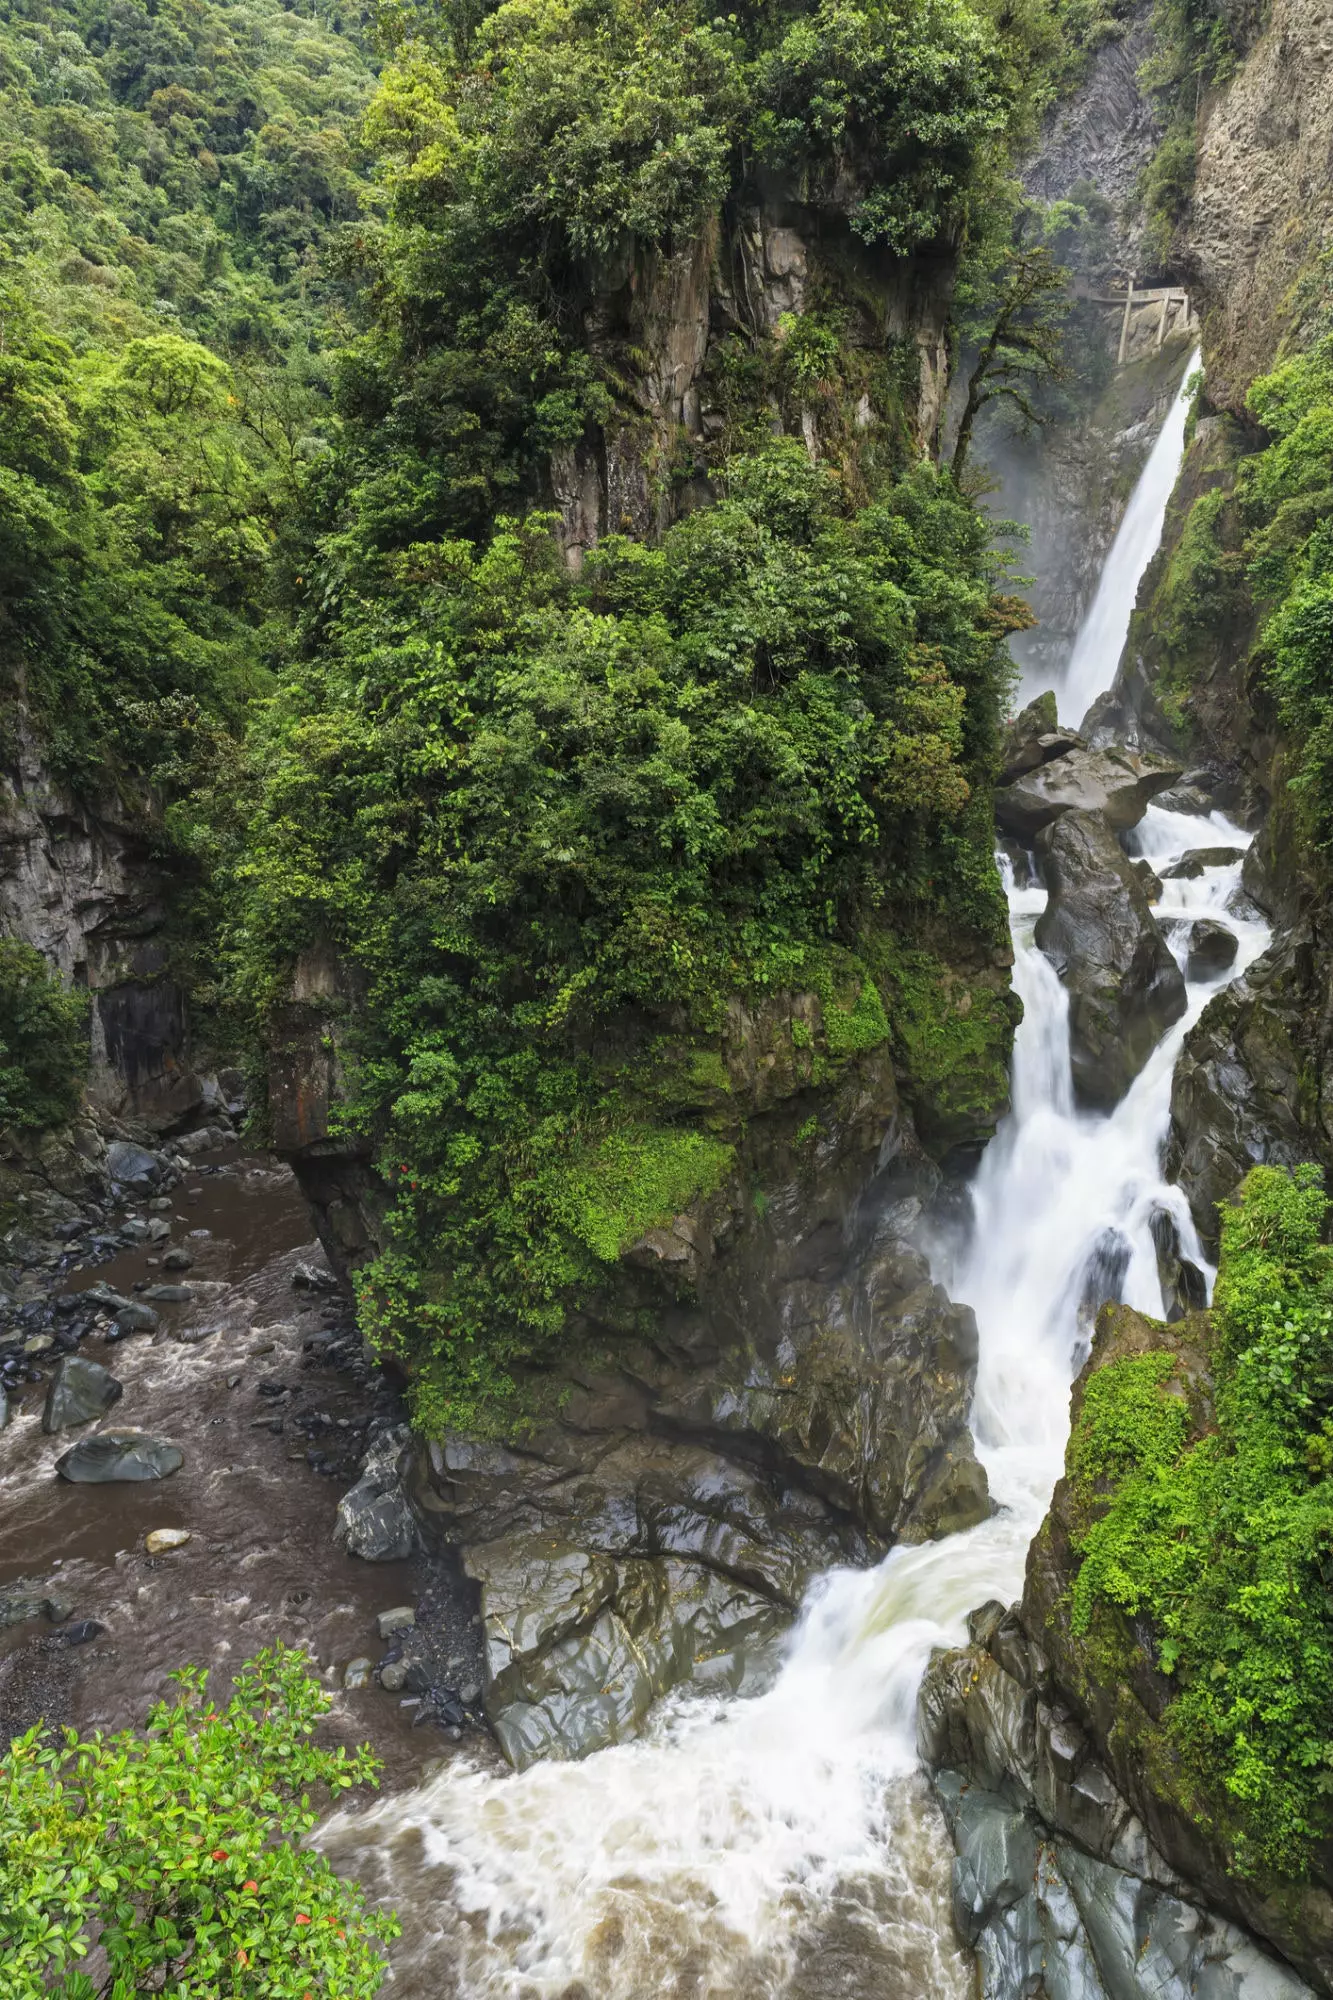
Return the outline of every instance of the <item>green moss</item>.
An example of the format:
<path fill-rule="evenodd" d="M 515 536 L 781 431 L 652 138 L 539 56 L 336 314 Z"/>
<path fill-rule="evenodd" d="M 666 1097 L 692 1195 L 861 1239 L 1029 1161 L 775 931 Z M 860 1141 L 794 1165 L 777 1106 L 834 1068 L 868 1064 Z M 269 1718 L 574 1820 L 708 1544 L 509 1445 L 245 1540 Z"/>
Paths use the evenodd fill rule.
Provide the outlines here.
<path fill-rule="evenodd" d="M 1009 1100 L 1009 1061 L 1018 1006 L 1010 991 L 962 976 L 933 953 L 882 940 L 876 948 L 875 967 L 888 1004 L 895 1061 L 903 1091 L 916 1113 L 918 1128 L 925 1144 L 941 1148 L 960 1143 L 978 1143 L 990 1134 Z"/>
<path fill-rule="evenodd" d="M 830 1057 L 838 1059 L 865 1052 L 884 1043 L 889 1038 L 889 1024 L 879 992 L 873 980 L 867 975 L 863 980 L 854 1004 L 849 1008 L 837 1002 L 826 1008 L 824 1015 L 824 1032 Z"/>
<path fill-rule="evenodd" d="M 568 1167 L 551 1174 L 546 1191 L 552 1215 L 604 1262 L 612 1263 L 649 1228 L 669 1223 L 677 1214 L 719 1189 L 735 1161 L 734 1149 L 702 1133 L 685 1129 L 643 1127 L 606 1136 Z"/>

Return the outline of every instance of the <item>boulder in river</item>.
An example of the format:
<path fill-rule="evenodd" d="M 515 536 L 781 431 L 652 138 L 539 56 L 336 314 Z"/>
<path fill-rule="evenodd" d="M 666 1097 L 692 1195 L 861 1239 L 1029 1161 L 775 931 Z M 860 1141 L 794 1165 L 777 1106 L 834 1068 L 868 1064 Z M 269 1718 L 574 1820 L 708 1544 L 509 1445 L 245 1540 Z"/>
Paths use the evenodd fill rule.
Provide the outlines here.
<path fill-rule="evenodd" d="M 49 1434 L 95 1420 L 105 1414 L 123 1394 L 123 1386 L 104 1366 L 78 1355 L 67 1355 L 58 1363 L 48 1388 L 42 1420 L 43 1431 Z"/>
<path fill-rule="evenodd" d="M 1246 852 L 1244 848 L 1232 846 L 1215 846 L 1192 850 L 1177 860 L 1163 867 L 1160 872 L 1162 881 L 1182 879 L 1197 880 L 1208 868 L 1233 865 L 1243 860 Z"/>
<path fill-rule="evenodd" d="M 154 1187 L 162 1177 L 163 1167 L 158 1157 L 145 1148 L 130 1141 L 116 1140 L 107 1145 L 106 1166 L 111 1179 L 122 1186 L 141 1191 Z"/>
<path fill-rule="evenodd" d="M 73 1483 L 90 1484 L 151 1481 L 167 1478 L 184 1464 L 184 1454 L 175 1443 L 142 1432 L 103 1431 L 84 1438 L 57 1460 L 55 1469 L 62 1478 Z"/>
<path fill-rule="evenodd" d="M 1155 922 L 1142 884 L 1107 823 L 1099 814 L 1066 812 L 1039 836 L 1036 850 L 1050 898 L 1034 932 L 1038 946 L 1051 959 L 1070 994 L 1070 1044 L 1075 1087 L 1084 1102 L 1109 1108 L 1119 1101 L 1167 1029 L 1185 1012 L 1187 1000 L 1184 977 Z"/>
<path fill-rule="evenodd" d="M 1100 813 L 1112 829 L 1122 833 L 1137 824 L 1154 796 L 1180 778 L 1182 768 L 1164 757 L 1116 747 L 1101 749 L 1072 748 L 997 791 L 995 798 L 996 821 L 1003 831 L 1029 841 L 1053 821 L 1070 812 Z"/>
<path fill-rule="evenodd" d="M 1074 731 L 1059 726 L 1054 693 L 1048 692 L 1034 699 L 1013 721 L 1004 725 L 1001 736 L 1002 764 L 997 784 L 1007 786 L 1022 776 L 1074 748 L 1083 747 L 1083 739 Z"/>
<path fill-rule="evenodd" d="M 370 1561 L 397 1561 L 411 1555 L 419 1542 L 418 1524 L 403 1483 L 403 1470 L 410 1453 L 410 1434 L 405 1427 L 396 1427 L 380 1436 L 363 1461 L 360 1479 L 339 1504 L 334 1536 L 351 1554 Z"/>
<path fill-rule="evenodd" d="M 1189 979 L 1200 980 L 1215 977 L 1227 969 L 1237 957 L 1238 941 L 1235 932 L 1226 925 L 1211 919 L 1199 918 L 1188 926 L 1185 942 L 1187 955 L 1186 968 Z"/>
<path fill-rule="evenodd" d="M 131 1302 L 116 1312 L 115 1324 L 120 1337 L 143 1332 L 147 1333 L 155 1331 L 160 1323 L 158 1313 L 150 1307 Z"/>

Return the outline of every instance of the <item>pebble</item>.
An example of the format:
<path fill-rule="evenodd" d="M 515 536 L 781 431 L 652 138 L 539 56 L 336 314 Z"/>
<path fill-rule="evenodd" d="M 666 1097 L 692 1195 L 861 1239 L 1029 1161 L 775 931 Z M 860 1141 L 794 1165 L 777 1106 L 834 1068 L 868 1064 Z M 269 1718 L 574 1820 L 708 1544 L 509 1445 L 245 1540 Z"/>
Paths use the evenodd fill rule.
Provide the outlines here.
<path fill-rule="evenodd" d="M 379 1637 L 385 1641 L 398 1632 L 416 1627 L 416 1615 L 414 1607 L 407 1605 L 401 1605 L 387 1610 L 379 1614 L 376 1621 Z"/>
<path fill-rule="evenodd" d="M 192 1540 L 191 1532 L 183 1529 L 167 1528 L 151 1531 L 146 1535 L 144 1545 L 147 1552 L 151 1555 L 163 1554 L 185 1546 Z"/>
<path fill-rule="evenodd" d="M 373 1667 L 372 1661 L 367 1657 L 358 1657 L 350 1662 L 344 1672 L 343 1679 L 343 1689 L 355 1690 L 367 1687 L 370 1683 Z"/>
<path fill-rule="evenodd" d="M 30 1336 L 23 1344 L 23 1353 L 30 1356 L 43 1354 L 50 1351 L 55 1345 L 54 1337 L 47 1335 L 41 1334 Z"/>

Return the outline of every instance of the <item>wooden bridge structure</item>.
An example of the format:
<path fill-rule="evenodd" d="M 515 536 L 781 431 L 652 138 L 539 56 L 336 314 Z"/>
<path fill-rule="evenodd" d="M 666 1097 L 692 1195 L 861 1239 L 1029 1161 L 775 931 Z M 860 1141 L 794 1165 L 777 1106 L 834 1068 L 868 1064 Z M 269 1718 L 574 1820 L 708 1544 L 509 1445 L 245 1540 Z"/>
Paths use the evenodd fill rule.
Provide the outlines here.
<path fill-rule="evenodd" d="M 1132 276 L 1124 291 L 1105 294 L 1083 293 L 1090 303 L 1123 308 L 1117 363 L 1122 366 L 1126 359 L 1132 313 L 1137 309 L 1157 302 L 1160 308 L 1157 324 L 1155 347 L 1161 350 L 1174 306 L 1184 315 L 1178 318 L 1178 331 L 1188 331 L 1195 323 L 1191 301 L 1187 290 L 1180 286 L 1136 288 Z"/>

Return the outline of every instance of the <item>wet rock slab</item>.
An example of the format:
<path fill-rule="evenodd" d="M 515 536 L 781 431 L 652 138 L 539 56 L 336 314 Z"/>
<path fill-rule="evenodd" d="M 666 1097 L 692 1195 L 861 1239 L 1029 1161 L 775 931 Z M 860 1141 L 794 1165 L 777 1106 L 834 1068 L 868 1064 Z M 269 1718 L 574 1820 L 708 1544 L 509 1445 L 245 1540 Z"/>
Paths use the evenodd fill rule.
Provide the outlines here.
<path fill-rule="evenodd" d="M 56 1461 L 56 1471 L 64 1480 L 78 1484 L 98 1484 L 160 1480 L 179 1470 L 184 1462 L 184 1453 L 173 1442 L 136 1431 L 107 1431 L 85 1437 Z"/>
<path fill-rule="evenodd" d="M 1026 841 L 1069 812 L 1100 813 L 1115 832 L 1125 831 L 1137 824 L 1154 797 L 1181 778 L 1181 767 L 1165 758 L 1118 747 L 1091 749 L 1070 748 L 998 790 L 995 796 L 996 820 L 1001 830 Z"/>
<path fill-rule="evenodd" d="M 50 1381 L 42 1418 L 42 1429 L 47 1435 L 92 1421 L 104 1415 L 123 1395 L 122 1385 L 106 1368 L 81 1356 L 65 1356 L 58 1364 Z"/>
<path fill-rule="evenodd" d="M 1039 835 L 1036 852 L 1050 898 L 1034 932 L 1037 944 L 1053 962 L 1070 994 L 1070 1043 L 1075 1086 L 1085 1101 L 1108 1109 L 1118 1102 L 1168 1029 L 1186 1011 L 1187 995 L 1183 976 L 1153 916 L 1143 882 L 1101 814 L 1070 811 Z"/>

